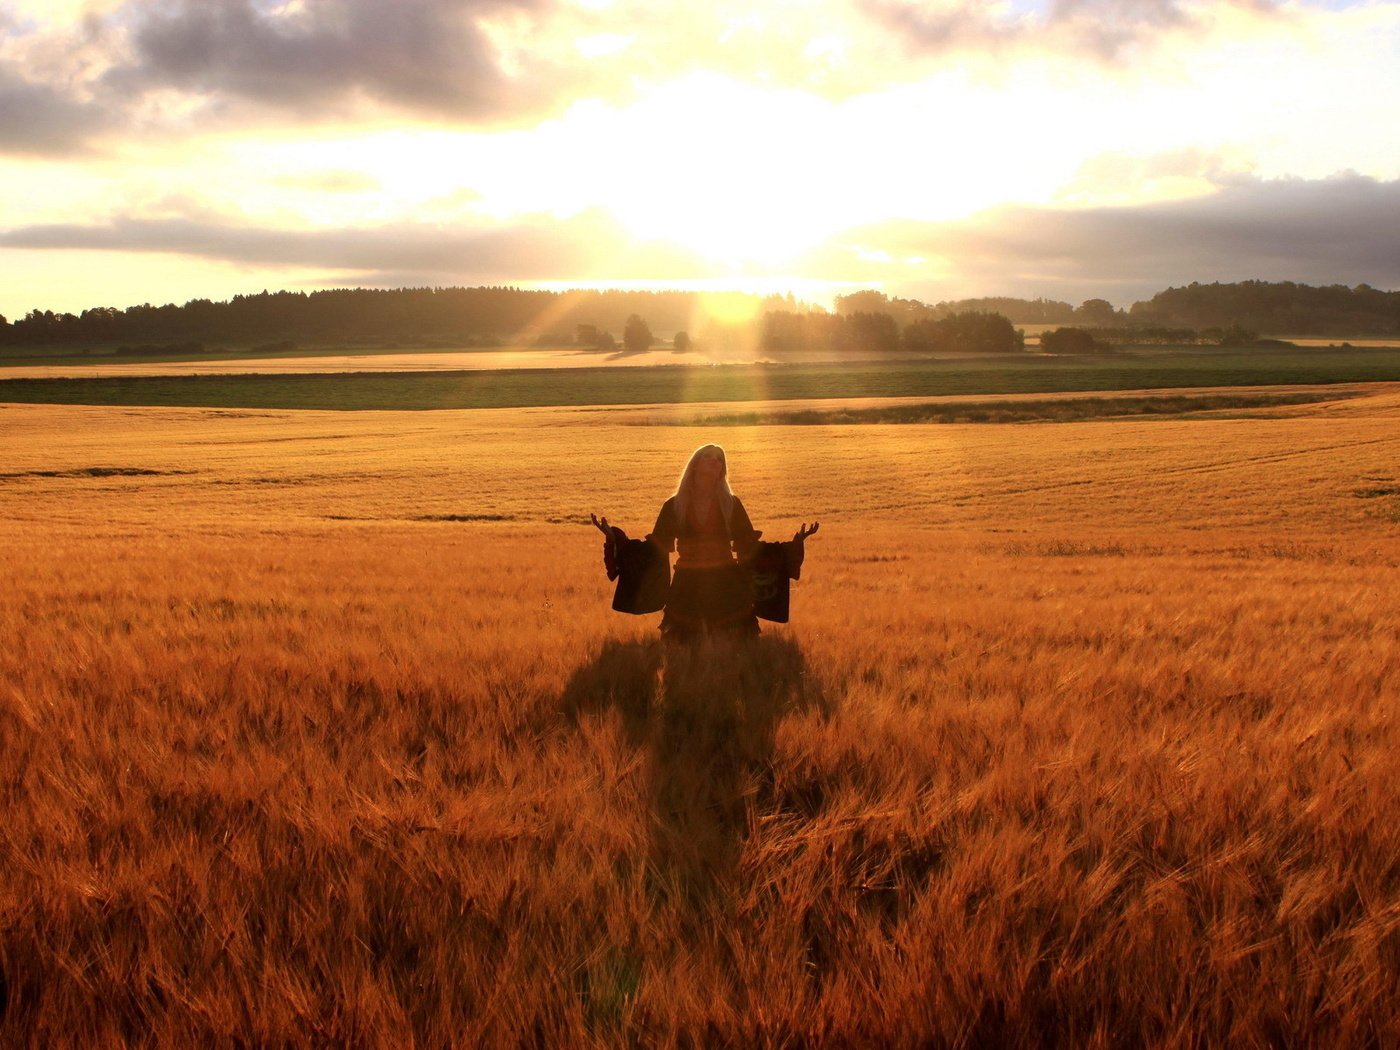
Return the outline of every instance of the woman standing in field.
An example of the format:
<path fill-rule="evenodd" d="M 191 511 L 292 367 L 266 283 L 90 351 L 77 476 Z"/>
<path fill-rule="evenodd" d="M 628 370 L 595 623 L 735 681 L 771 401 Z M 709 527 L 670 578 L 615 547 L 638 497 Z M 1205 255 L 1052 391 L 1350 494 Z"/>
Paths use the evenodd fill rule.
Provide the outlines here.
<path fill-rule="evenodd" d="M 654 612 L 664 602 L 662 636 L 681 640 L 715 632 L 749 637 L 758 634 L 758 615 L 783 621 L 787 620 L 786 579 L 798 577 L 804 540 L 818 530 L 818 524 L 802 525 L 789 544 L 761 544 L 742 503 L 729 486 L 724 449 L 709 443 L 697 449 L 687 463 L 674 494 L 664 502 L 646 541 L 630 541 L 605 519 L 592 518 L 606 537 L 604 555 L 610 578 L 622 577 L 613 608 L 628 612 Z M 768 615 L 755 607 L 755 598 L 772 605 L 772 584 L 782 575 L 781 615 Z M 672 551 L 679 555 L 668 588 L 664 581 Z M 761 583 L 756 596 L 755 578 L 769 582 Z"/>

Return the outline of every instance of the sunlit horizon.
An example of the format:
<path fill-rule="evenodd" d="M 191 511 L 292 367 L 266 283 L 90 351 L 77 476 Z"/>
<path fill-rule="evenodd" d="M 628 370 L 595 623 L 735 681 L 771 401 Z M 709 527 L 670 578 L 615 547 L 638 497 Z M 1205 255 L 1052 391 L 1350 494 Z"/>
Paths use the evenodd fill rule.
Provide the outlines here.
<path fill-rule="evenodd" d="M 1400 286 L 1400 140 L 1385 133 L 1400 102 L 1400 2 L 1182 0 L 1164 5 L 910 2 L 720 3 L 702 10 L 621 0 L 502 6 L 489 15 L 430 0 L 386 13 L 368 0 L 230 1 L 222 6 L 130 0 L 61 4 L 0 2 L 0 266 L 0 314 L 226 298 L 267 288 L 478 286 L 740 289 L 826 302 L 842 290 L 866 287 L 929 301 L 988 295 L 1130 303 L 1174 284 L 1251 279 Z"/>

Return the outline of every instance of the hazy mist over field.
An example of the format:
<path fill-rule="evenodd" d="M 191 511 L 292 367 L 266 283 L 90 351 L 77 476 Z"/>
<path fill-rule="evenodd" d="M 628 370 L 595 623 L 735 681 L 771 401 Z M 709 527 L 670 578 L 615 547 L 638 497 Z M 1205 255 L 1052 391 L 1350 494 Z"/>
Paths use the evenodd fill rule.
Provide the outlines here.
<path fill-rule="evenodd" d="M 5 0 L 0 10 L 0 313 L 224 297 L 257 289 L 503 283 L 730 287 L 789 290 L 817 301 L 858 285 L 929 299 L 980 294 L 1108 298 L 1119 305 L 1175 282 L 1256 279 L 1395 286 L 1400 280 L 1400 139 L 1390 133 L 1400 104 L 1400 3 L 1240 0 L 1111 0 L 975 3 L 958 0 L 769 0 L 663 5 L 637 0 L 215 0 Z"/>

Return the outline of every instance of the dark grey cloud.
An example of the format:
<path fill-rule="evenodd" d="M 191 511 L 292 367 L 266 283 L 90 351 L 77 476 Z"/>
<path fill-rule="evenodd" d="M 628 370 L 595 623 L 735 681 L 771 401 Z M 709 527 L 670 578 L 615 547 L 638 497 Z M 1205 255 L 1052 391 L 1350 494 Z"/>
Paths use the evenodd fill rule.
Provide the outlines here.
<path fill-rule="evenodd" d="M 552 0 L 307 0 L 296 13 L 278 13 L 250 0 L 133 0 L 119 14 L 129 39 L 130 57 L 105 75 L 108 86 L 132 93 L 167 87 L 222 99 L 243 99 L 312 117 L 362 97 L 406 109 L 469 120 L 496 118 L 526 110 L 539 103 L 532 79 L 523 83 L 506 75 L 480 20 L 511 12 L 543 16 Z"/>
<path fill-rule="evenodd" d="M 61 156 L 84 152 L 91 137 L 113 126 L 114 118 L 99 105 L 77 99 L 58 86 L 31 80 L 11 64 L 0 64 L 0 153 Z"/>
<path fill-rule="evenodd" d="M 848 233 L 828 249 L 822 268 L 837 270 L 854 246 L 878 247 L 897 256 L 922 255 L 948 258 L 968 283 L 988 291 L 1069 296 L 1084 292 L 1127 302 L 1173 284 L 1251 279 L 1290 280 L 1314 284 L 1346 283 L 1400 289 L 1400 179 L 1385 182 L 1349 173 L 1321 180 L 1220 178 L 1217 192 L 1205 197 L 1133 206 L 1071 209 L 1017 207 L 997 209 L 965 221 L 945 223 L 890 223 Z"/>
<path fill-rule="evenodd" d="M 105 223 L 36 225 L 0 231 L 0 248 L 43 250 L 97 250 L 184 255 L 258 267 L 320 269 L 343 275 L 416 275 L 410 283 L 449 283 L 459 280 L 560 280 L 610 276 L 676 279 L 700 275 L 697 261 L 686 252 L 657 245 L 633 245 L 624 230 L 606 215 L 595 211 L 564 220 L 535 220 L 487 229 L 406 224 L 358 229 L 282 230 L 190 217 L 151 219 L 119 217 Z"/>
<path fill-rule="evenodd" d="M 1119 61 L 1128 52 L 1151 43 L 1155 35 L 1167 30 L 1199 27 L 1199 7 L 1177 0 L 1053 0 L 1042 13 L 1007 14 L 974 0 L 938 5 L 917 4 L 902 0 L 856 0 L 860 9 L 901 39 L 907 48 L 915 53 L 938 54 L 962 50 L 996 51 L 1024 47 L 1065 49 L 1106 61 Z M 1277 11 L 1276 0 L 1217 0 L 1217 5 L 1265 13 Z"/>

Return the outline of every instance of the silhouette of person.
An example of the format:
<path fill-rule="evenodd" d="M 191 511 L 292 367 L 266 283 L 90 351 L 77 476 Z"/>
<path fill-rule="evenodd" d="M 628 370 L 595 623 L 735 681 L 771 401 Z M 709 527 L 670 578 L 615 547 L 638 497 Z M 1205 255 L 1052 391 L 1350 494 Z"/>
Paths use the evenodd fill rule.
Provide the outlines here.
<path fill-rule="evenodd" d="M 729 486 L 725 451 L 718 445 L 706 444 L 694 451 L 682 474 L 675 493 L 663 503 L 654 526 L 644 541 L 629 541 L 622 531 L 593 515 L 591 520 L 605 535 L 604 558 L 611 578 L 621 578 L 613 608 L 627 612 L 651 612 L 663 607 L 662 636 L 681 641 L 709 634 L 758 635 L 758 616 L 783 622 L 787 620 L 787 579 L 798 579 L 805 539 L 817 532 L 819 524 L 803 525 L 788 544 L 762 544 L 742 503 Z M 678 554 L 673 576 L 666 583 L 671 552 Z M 780 602 L 775 601 L 778 579 L 782 583 Z"/>

